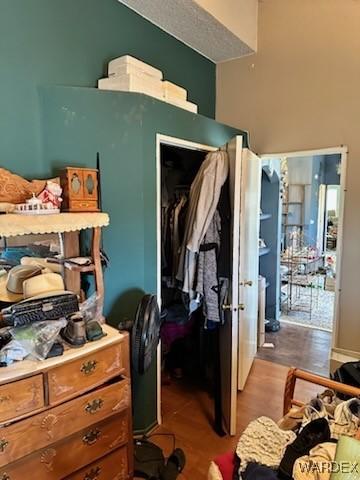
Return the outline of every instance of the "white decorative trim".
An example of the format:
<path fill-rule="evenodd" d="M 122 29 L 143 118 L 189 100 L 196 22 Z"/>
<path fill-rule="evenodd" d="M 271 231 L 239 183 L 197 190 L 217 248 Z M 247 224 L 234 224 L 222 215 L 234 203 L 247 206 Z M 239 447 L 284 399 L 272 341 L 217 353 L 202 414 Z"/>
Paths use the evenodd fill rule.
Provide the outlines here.
<path fill-rule="evenodd" d="M 105 213 L 98 213 L 83 212 L 79 213 L 64 213 L 42 216 L 26 216 L 15 214 L 6 214 L 0 216 L 0 236 L 7 237 L 37 234 L 44 234 L 72 232 L 90 228 L 104 227 L 109 225 L 109 216 Z"/>
<path fill-rule="evenodd" d="M 348 146 L 339 146 L 337 147 L 322 148 L 311 150 L 295 151 L 276 153 L 262 153 L 258 155 L 262 158 L 277 158 L 292 157 L 290 158 L 298 157 L 311 156 L 324 155 L 341 154 L 348 153 Z"/>
<path fill-rule="evenodd" d="M 358 358 L 352 357 L 354 356 L 347 355 L 333 351 L 332 350 L 330 359 L 334 361 L 342 363 L 358 361 L 359 360 L 359 356 Z"/>

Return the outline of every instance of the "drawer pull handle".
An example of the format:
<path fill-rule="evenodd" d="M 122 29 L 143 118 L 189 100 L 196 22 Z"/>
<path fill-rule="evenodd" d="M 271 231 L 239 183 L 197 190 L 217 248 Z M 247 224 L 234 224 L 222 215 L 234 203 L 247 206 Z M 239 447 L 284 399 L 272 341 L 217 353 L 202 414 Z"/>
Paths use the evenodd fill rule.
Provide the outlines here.
<path fill-rule="evenodd" d="M 97 363 L 99 363 L 95 360 L 94 360 L 86 362 L 82 365 L 80 371 L 85 375 L 89 375 L 93 373 L 96 369 Z"/>
<path fill-rule="evenodd" d="M 85 408 L 85 411 L 90 414 L 94 414 L 99 410 L 101 409 L 104 403 L 105 402 L 101 399 L 96 399 L 91 402 L 88 403 Z"/>
<path fill-rule="evenodd" d="M 91 446 L 95 444 L 97 442 L 101 435 L 101 431 L 97 429 L 93 430 L 92 430 L 83 436 L 83 443 L 89 446 Z"/>
<path fill-rule="evenodd" d="M 101 472 L 101 468 L 99 467 L 95 467 L 97 468 L 92 468 L 89 472 L 85 474 L 84 480 L 98 480 L 99 476 Z"/>
<path fill-rule="evenodd" d="M 6 449 L 9 444 L 9 442 L 4 439 L 1 439 L 0 442 L 0 453 L 4 453 Z"/>
<path fill-rule="evenodd" d="M 1 478 L 0 480 L 11 480 L 10 476 L 8 475 L 6 474 L 8 473 L 4 473 L 1 477 Z"/>

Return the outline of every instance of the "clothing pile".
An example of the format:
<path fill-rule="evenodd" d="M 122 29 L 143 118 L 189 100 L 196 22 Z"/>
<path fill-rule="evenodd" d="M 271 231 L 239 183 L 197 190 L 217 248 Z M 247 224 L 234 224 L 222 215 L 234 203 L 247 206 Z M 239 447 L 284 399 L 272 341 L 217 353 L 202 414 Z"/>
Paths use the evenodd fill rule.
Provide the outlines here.
<path fill-rule="evenodd" d="M 236 450 L 236 455 L 239 465 L 231 475 L 225 476 L 216 462 L 212 462 L 208 476 L 208 480 L 233 480 L 237 479 L 248 480 L 329 480 L 332 472 L 336 466 L 335 460 L 350 460 L 344 458 L 346 450 L 339 447 L 352 438 L 351 448 L 357 451 L 357 457 L 351 460 L 360 460 L 360 398 L 353 398 L 343 401 L 337 398 L 334 392 L 326 390 L 323 394 L 319 395 L 302 408 L 294 408 L 277 423 L 267 417 L 261 417 L 251 422 L 240 437 Z M 360 462 L 357 467 L 357 475 L 350 478 L 360 478 Z"/>

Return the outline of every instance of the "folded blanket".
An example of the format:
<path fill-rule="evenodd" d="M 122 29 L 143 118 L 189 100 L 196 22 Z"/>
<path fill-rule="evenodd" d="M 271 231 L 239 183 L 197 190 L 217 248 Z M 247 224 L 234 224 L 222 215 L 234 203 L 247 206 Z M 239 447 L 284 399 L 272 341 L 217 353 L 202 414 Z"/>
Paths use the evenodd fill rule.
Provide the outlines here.
<path fill-rule="evenodd" d="M 273 468 L 277 468 L 280 463 L 287 445 L 291 443 L 297 438 L 295 432 L 281 430 L 273 420 L 267 417 L 260 417 L 250 423 L 241 436 L 237 446 L 236 453 L 241 460 L 240 472 L 244 471 L 249 462 L 255 462 Z"/>

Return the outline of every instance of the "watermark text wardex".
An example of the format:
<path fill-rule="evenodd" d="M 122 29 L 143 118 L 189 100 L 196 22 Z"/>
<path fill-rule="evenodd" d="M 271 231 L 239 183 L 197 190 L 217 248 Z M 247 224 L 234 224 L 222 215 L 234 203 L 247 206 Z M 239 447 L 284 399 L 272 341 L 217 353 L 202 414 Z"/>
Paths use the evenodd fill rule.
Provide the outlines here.
<path fill-rule="evenodd" d="M 355 473 L 360 474 L 360 465 L 358 462 L 340 461 L 339 462 L 335 461 L 328 462 L 326 461 L 316 461 L 310 460 L 308 461 L 299 461 L 299 468 L 302 473 L 317 473 L 321 474 L 328 473 L 337 473 L 350 474 Z"/>

